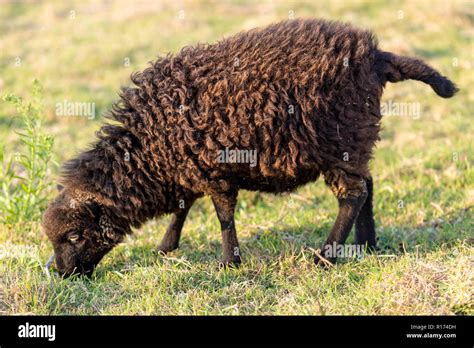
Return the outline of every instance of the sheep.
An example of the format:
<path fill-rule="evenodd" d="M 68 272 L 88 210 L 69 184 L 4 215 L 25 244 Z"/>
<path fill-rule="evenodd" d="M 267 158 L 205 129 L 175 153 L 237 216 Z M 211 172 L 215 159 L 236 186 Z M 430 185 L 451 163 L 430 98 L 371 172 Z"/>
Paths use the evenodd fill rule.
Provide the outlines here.
<path fill-rule="evenodd" d="M 119 100 L 106 116 L 113 121 L 102 126 L 93 147 L 65 163 L 62 171 L 60 193 L 44 213 L 43 228 L 53 245 L 57 271 L 65 277 L 77 273 L 90 276 L 101 259 L 128 234 L 148 220 L 173 213 L 171 222 L 158 248 L 163 254 L 178 248 L 182 227 L 193 202 L 204 196 L 211 196 L 221 227 L 223 256 L 222 264 L 231 266 L 241 264 L 241 255 L 233 216 L 239 190 L 279 193 L 290 192 L 322 176 L 338 200 L 339 208 L 336 220 L 322 249 L 322 257 L 334 263 L 335 257 L 323 251 L 327 245 L 342 245 L 354 224 L 356 244 L 372 249 L 377 248 L 372 205 L 373 182 L 368 164 L 379 136 L 381 117 L 380 102 L 385 83 L 414 79 L 428 84 L 440 97 L 449 98 L 457 92 L 457 86 L 420 60 L 379 50 L 374 33 L 341 23 L 314 19 L 299 19 L 286 21 L 241 33 L 214 44 L 203 44 L 183 48 L 179 53 L 159 58 L 142 72 L 132 74 L 133 87 L 122 88 Z M 250 154 L 256 154 L 256 161 L 249 161 Z M 236 153 L 246 155 L 236 160 Z"/>

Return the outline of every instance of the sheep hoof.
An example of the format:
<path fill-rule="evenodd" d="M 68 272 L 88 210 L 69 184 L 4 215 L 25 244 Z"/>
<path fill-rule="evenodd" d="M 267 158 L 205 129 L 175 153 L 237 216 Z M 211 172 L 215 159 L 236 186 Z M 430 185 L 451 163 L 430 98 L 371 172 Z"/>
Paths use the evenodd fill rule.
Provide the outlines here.
<path fill-rule="evenodd" d="M 240 258 L 236 259 L 238 258 L 230 260 L 222 260 L 219 264 L 219 268 L 222 269 L 238 269 L 241 263 L 241 259 Z"/>
<path fill-rule="evenodd" d="M 162 255 L 165 255 L 170 252 L 178 248 L 177 246 L 171 246 L 161 245 L 157 247 L 157 252 Z"/>
<path fill-rule="evenodd" d="M 337 259 L 335 258 L 323 258 L 322 256 L 318 255 L 317 254 L 314 258 L 314 263 L 319 267 L 323 269 L 329 269 L 335 265 Z"/>

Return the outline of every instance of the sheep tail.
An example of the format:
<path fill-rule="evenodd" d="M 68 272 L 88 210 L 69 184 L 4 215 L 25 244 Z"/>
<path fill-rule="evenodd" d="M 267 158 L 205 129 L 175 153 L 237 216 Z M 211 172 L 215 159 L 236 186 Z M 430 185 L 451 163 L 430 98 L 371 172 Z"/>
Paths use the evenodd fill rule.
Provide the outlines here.
<path fill-rule="evenodd" d="M 440 96 L 444 98 L 450 98 L 459 90 L 454 83 L 434 69 L 419 59 L 403 56 L 399 56 L 390 52 L 378 51 L 376 52 L 375 69 L 383 84 L 387 81 L 392 82 L 397 82 L 409 79 L 421 81 L 431 86 L 434 91 Z"/>

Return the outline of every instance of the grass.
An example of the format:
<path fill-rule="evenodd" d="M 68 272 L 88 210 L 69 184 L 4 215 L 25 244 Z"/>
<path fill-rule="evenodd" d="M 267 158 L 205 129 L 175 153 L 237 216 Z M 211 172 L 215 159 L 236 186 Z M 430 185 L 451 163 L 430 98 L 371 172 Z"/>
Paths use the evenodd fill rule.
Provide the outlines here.
<path fill-rule="evenodd" d="M 312 266 L 312 248 L 317 248 L 324 240 L 335 218 L 337 202 L 321 181 L 308 185 L 291 195 L 276 196 L 241 192 L 236 219 L 244 263 L 238 270 L 218 270 L 217 260 L 220 256 L 220 230 L 210 200 L 205 198 L 195 204 L 185 225 L 180 249 L 163 258 L 155 252 L 170 217 L 150 222 L 106 257 L 91 280 L 63 280 L 44 276 L 42 266 L 53 250 L 40 228 L 39 220 L 45 201 L 25 204 L 32 212 L 23 216 L 14 213 L 11 220 L 0 225 L 0 314 L 291 314 L 398 314 L 474 314 L 473 223 L 474 186 L 472 113 L 474 101 L 471 46 L 473 33 L 472 8 L 468 1 L 410 1 L 394 2 L 372 1 L 336 2 L 182 2 L 70 2 L 6 2 L 0 13 L 0 30 L 3 34 L 0 49 L 0 94 L 12 93 L 32 101 L 31 82 L 36 77 L 44 84 L 43 110 L 44 120 L 38 130 L 56 141 L 40 187 L 35 183 L 33 197 L 55 197 L 52 185 L 57 178 L 58 167 L 50 164 L 68 159 L 93 140 L 102 118 L 60 117 L 55 115 L 55 104 L 63 101 L 94 102 L 97 114 L 108 109 L 115 99 L 120 85 L 129 83 L 128 76 L 133 71 L 142 69 L 156 56 L 196 42 L 211 42 L 233 33 L 288 17 L 290 10 L 297 16 L 315 16 L 349 21 L 376 31 L 383 49 L 421 57 L 455 81 L 462 90 L 455 98 L 447 100 L 437 97 L 429 87 L 414 81 L 388 85 L 382 101 L 420 103 L 421 117 L 387 116 L 383 119 L 384 129 L 371 165 L 375 180 L 375 212 L 381 253 L 358 260 L 346 260 L 325 271 Z M 24 119 L 11 117 L 17 114 L 11 103 L 0 103 L 0 138 L 4 139 L 4 164 L 15 153 L 28 149 L 15 131 L 24 127 Z M 15 191 L 21 187 L 3 177 L 1 184 Z M 25 157 L 26 162 L 13 166 L 18 170 L 33 162 Z M 18 202 L 25 203 L 29 195 L 18 193 Z M 13 215 L 3 207 L 0 216 Z"/>

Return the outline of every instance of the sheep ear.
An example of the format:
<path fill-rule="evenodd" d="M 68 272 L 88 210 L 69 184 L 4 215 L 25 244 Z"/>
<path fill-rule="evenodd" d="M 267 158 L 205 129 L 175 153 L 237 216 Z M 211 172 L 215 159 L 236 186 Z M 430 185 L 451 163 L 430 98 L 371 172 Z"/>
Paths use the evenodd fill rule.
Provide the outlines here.
<path fill-rule="evenodd" d="M 60 184 L 57 184 L 57 189 L 60 193 L 64 188 L 64 186 Z"/>

